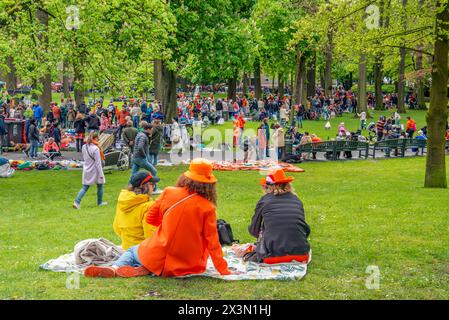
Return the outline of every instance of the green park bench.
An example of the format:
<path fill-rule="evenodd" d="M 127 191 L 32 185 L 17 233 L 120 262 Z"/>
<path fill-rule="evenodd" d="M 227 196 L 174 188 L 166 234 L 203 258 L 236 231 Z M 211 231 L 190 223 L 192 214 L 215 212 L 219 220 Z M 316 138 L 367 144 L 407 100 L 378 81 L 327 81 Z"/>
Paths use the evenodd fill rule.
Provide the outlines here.
<path fill-rule="evenodd" d="M 382 140 L 377 142 L 373 145 L 370 147 L 370 151 L 369 156 L 373 156 L 373 160 L 376 156 L 376 151 L 380 151 L 381 150 L 385 152 L 386 157 L 390 157 L 391 151 L 394 150 L 399 149 L 403 150 L 403 139 L 391 139 L 389 140 Z"/>
<path fill-rule="evenodd" d="M 346 141 L 345 150 L 343 151 L 359 152 L 359 158 L 362 158 L 362 153 L 364 154 L 363 156 L 366 160 L 368 158 L 369 150 L 369 145 L 367 142 L 351 141 Z"/>
<path fill-rule="evenodd" d="M 416 149 L 421 150 L 421 155 L 424 155 L 424 149 L 426 148 L 427 142 L 426 140 L 418 139 L 403 139 L 402 157 L 405 157 L 405 154 L 406 150 L 411 149 Z M 447 143 L 446 141 L 446 145 L 447 147 Z"/>

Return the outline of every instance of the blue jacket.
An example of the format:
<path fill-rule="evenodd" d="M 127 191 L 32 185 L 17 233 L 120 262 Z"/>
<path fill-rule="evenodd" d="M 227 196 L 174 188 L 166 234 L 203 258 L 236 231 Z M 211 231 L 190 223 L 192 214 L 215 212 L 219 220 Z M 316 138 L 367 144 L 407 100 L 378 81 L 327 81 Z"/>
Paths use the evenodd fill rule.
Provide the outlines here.
<path fill-rule="evenodd" d="M 38 105 L 33 108 L 34 114 L 34 118 L 37 119 L 41 119 L 43 117 L 44 113 L 42 107 L 39 105 Z"/>

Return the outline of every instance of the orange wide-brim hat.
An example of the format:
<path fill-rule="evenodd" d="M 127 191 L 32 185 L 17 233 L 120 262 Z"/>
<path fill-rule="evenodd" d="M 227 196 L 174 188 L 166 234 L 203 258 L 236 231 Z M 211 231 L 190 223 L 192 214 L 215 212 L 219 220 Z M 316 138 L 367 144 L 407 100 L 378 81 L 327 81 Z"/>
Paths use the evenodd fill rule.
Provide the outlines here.
<path fill-rule="evenodd" d="M 293 181 L 294 181 L 294 177 L 286 176 L 284 170 L 282 169 L 276 169 L 274 170 L 269 172 L 269 174 L 264 178 L 260 180 L 260 184 L 263 186 L 267 185 L 282 184 L 289 183 Z"/>
<path fill-rule="evenodd" d="M 191 161 L 189 168 L 189 170 L 184 173 L 186 177 L 194 181 L 202 183 L 210 183 L 208 184 L 216 183 L 217 181 L 216 177 L 212 174 L 213 168 L 212 164 L 209 160 L 201 158 L 196 158 Z"/>

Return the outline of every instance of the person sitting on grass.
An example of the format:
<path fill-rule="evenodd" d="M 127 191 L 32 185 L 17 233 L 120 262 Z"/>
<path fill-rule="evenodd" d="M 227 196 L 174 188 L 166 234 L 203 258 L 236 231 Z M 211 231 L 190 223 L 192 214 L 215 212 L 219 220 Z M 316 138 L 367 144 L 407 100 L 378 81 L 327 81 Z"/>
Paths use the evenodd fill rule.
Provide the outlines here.
<path fill-rule="evenodd" d="M 188 170 L 179 177 L 176 186 L 166 188 L 148 211 L 147 222 L 157 228 L 152 237 L 145 240 L 138 246 L 133 246 L 116 261 L 112 267 L 88 266 L 83 274 L 88 277 L 132 277 L 148 275 L 151 273 L 157 276 L 168 277 L 184 276 L 191 274 L 200 274 L 205 272 L 209 255 L 211 256 L 214 266 L 221 275 L 226 275 L 230 274 L 219 240 L 216 221 L 216 203 L 217 199 L 216 186 L 217 179 L 212 173 L 212 163 L 205 159 L 193 159 Z"/>
<path fill-rule="evenodd" d="M 56 156 L 60 156 L 60 150 L 58 145 L 55 141 L 54 138 L 49 138 L 47 142 L 44 144 L 43 149 L 43 153 L 48 159 L 53 160 Z"/>
<path fill-rule="evenodd" d="M 308 263 L 309 259 L 310 246 L 307 239 L 310 234 L 310 228 L 305 220 L 304 208 L 302 203 L 295 193 L 290 183 L 295 179 L 292 177 L 287 177 L 282 169 L 275 169 L 262 179 L 260 183 L 265 194 L 259 201 L 256 207 L 251 224 L 248 229 L 250 234 L 258 239 L 255 250 L 244 255 L 243 260 L 248 261 L 270 264 L 285 263 L 294 261 Z"/>
<path fill-rule="evenodd" d="M 116 213 L 113 224 L 113 228 L 116 234 L 121 238 L 122 242 L 121 246 L 125 251 L 131 247 L 137 245 L 153 234 L 155 228 L 146 222 L 147 214 L 148 210 L 154 202 L 150 199 L 154 188 L 154 183 L 159 182 L 160 178 L 153 176 L 148 172 L 140 171 L 132 176 L 127 189 L 122 189 L 118 198 Z"/>

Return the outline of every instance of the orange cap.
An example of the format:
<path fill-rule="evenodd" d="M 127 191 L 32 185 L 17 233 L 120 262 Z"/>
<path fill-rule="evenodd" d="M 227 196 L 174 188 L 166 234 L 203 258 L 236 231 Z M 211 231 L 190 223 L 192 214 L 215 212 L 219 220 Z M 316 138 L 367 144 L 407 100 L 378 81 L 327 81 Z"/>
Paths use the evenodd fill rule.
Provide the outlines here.
<path fill-rule="evenodd" d="M 209 160 L 201 158 L 196 158 L 191 161 L 189 168 L 190 169 L 183 174 L 192 180 L 203 183 L 213 183 L 218 182 L 216 178 L 212 173 L 213 168 L 212 164 Z"/>
<path fill-rule="evenodd" d="M 267 184 L 282 184 L 291 182 L 295 179 L 293 177 L 289 177 L 285 175 L 285 173 L 283 169 L 275 169 L 271 171 L 270 171 L 268 175 L 264 178 L 260 180 L 260 184 L 263 186 Z"/>

